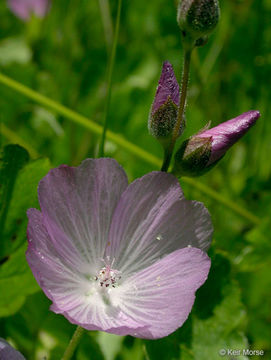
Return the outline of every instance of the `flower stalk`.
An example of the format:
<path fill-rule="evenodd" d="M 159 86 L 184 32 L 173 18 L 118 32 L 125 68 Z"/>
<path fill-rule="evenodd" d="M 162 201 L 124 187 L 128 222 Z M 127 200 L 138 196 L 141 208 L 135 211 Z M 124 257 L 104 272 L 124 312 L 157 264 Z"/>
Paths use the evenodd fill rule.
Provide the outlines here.
<path fill-rule="evenodd" d="M 164 160 L 161 169 L 161 171 L 167 172 L 169 167 L 173 152 L 176 141 L 179 135 L 179 131 L 182 126 L 183 130 L 185 126 L 185 121 L 184 117 L 186 101 L 188 86 L 189 74 L 191 58 L 191 50 L 185 50 L 184 57 L 184 62 L 182 78 L 181 86 L 180 101 L 177 120 L 174 128 L 171 141 L 168 147 L 164 152 Z"/>
<path fill-rule="evenodd" d="M 69 360 L 71 359 L 73 355 L 75 350 L 79 343 L 85 330 L 85 329 L 79 326 L 78 325 L 69 343 L 68 347 L 67 347 L 63 356 L 61 360 Z"/>

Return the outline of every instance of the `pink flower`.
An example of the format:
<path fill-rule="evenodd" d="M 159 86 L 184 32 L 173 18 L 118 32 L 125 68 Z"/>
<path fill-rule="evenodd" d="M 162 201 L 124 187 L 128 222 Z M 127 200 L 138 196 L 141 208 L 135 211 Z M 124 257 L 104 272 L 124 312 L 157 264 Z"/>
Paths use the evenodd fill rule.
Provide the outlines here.
<path fill-rule="evenodd" d="M 29 20 L 32 14 L 36 15 L 38 17 L 43 18 L 47 13 L 49 9 L 50 5 L 50 1 L 48 0 L 8 0 L 8 5 L 12 12 L 18 17 L 25 21 Z"/>
<path fill-rule="evenodd" d="M 111 333 L 153 339 L 166 336 L 180 327 L 187 318 L 194 302 L 196 290 L 205 282 L 209 271 L 210 260 L 204 251 L 208 249 L 212 232 L 212 226 L 208 211 L 201 203 L 185 200 L 177 179 L 173 175 L 161 172 L 152 172 L 128 185 L 127 175 L 114 159 L 87 159 L 77 168 L 64 165 L 52 170 L 41 180 L 38 190 L 41 212 L 35 209 L 29 209 L 28 240 L 27 260 L 37 281 L 45 293 L 52 301 L 51 310 L 64 315 L 71 323 L 77 324 L 89 330 L 102 330 Z"/>

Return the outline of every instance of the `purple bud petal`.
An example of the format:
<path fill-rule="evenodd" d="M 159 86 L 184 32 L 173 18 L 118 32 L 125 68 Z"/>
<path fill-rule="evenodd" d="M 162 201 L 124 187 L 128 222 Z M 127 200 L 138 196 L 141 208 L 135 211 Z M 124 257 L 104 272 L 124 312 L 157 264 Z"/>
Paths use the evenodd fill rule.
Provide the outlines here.
<path fill-rule="evenodd" d="M 171 99 L 176 106 L 179 106 L 179 85 L 176 79 L 173 69 L 172 65 L 167 61 L 165 62 L 164 62 L 161 75 L 157 89 L 154 102 L 152 108 L 152 112 L 151 110 L 152 115 L 163 105 L 166 103 L 169 98 Z"/>
<path fill-rule="evenodd" d="M 200 176 L 209 171 L 216 163 L 220 159 L 221 159 L 228 149 L 244 135 L 260 116 L 259 111 L 249 111 L 235 118 L 225 122 L 211 129 L 204 129 L 183 142 L 175 155 L 175 160 L 172 172 L 177 176 Z"/>
<path fill-rule="evenodd" d="M 215 127 L 205 131 L 195 136 L 202 138 L 212 138 L 212 145 L 211 156 L 209 160 L 208 165 L 213 163 L 223 156 L 230 147 L 235 143 L 254 125 L 256 121 L 260 116 L 259 111 L 248 111 L 237 117 L 227 121 Z"/>
<path fill-rule="evenodd" d="M 149 117 L 148 126 L 150 133 L 165 147 L 167 147 L 172 135 L 173 130 L 175 126 L 177 119 L 178 110 L 179 102 L 179 86 L 177 81 L 171 64 L 167 60 L 163 65 L 162 71 L 155 97 L 150 113 Z"/>
<path fill-rule="evenodd" d="M 28 21 L 32 14 L 33 14 L 39 17 L 43 18 L 49 10 L 50 2 L 49 0 L 8 0 L 8 5 L 11 10 L 15 15 L 23 20 Z"/>

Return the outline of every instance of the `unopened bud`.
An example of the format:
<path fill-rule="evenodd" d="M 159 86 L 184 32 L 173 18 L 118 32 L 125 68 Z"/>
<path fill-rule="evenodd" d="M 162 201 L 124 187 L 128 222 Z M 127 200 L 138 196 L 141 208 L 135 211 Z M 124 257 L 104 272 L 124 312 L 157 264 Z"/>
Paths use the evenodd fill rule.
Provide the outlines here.
<path fill-rule="evenodd" d="M 208 41 L 208 36 L 214 29 L 218 23 L 220 14 L 218 0 L 180 0 L 178 11 L 177 20 L 182 32 L 182 38 L 185 45 L 189 47 L 200 46 L 197 44 L 204 44 Z"/>
<path fill-rule="evenodd" d="M 165 146 L 171 138 L 173 130 L 175 126 L 177 120 L 179 101 L 179 86 L 174 73 L 172 66 L 169 62 L 164 62 L 161 75 L 158 86 L 156 92 L 155 98 L 151 109 L 149 117 L 148 126 L 150 133 Z"/>
<path fill-rule="evenodd" d="M 211 169 L 225 154 L 230 147 L 235 143 L 255 124 L 256 120 L 260 117 L 260 113 L 257 111 L 249 111 L 233 119 L 227 121 L 211 129 L 204 130 L 185 141 L 183 143 L 175 155 L 175 160 L 173 169 L 173 173 L 177 176 L 198 176 L 202 175 Z"/>

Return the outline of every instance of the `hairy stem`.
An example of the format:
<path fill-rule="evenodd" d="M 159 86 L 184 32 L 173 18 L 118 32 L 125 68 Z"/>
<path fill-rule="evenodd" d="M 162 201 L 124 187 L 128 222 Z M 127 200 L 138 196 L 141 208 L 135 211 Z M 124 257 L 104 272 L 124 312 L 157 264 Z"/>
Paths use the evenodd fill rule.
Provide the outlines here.
<path fill-rule="evenodd" d="M 78 345 L 85 330 L 82 327 L 78 326 L 77 327 L 69 343 L 68 347 L 67 347 L 63 356 L 61 360 L 70 360 L 72 357 L 76 348 Z"/>

